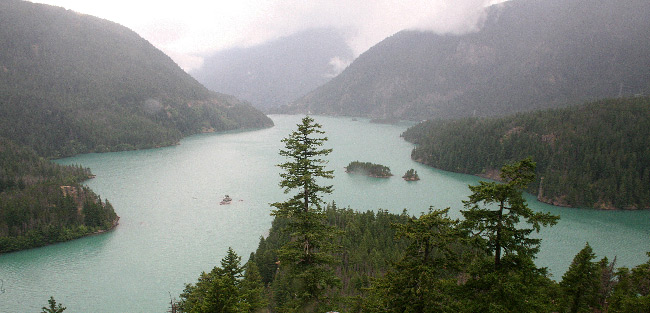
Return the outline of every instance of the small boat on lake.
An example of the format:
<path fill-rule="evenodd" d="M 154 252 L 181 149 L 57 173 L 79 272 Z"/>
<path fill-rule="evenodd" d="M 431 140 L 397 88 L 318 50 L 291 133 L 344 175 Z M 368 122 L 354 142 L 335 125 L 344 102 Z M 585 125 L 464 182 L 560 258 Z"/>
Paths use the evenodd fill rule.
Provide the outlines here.
<path fill-rule="evenodd" d="M 225 196 L 221 202 L 220 201 L 220 205 L 226 205 L 231 203 L 232 202 L 232 198 L 229 197 L 229 195 L 225 195 Z"/>

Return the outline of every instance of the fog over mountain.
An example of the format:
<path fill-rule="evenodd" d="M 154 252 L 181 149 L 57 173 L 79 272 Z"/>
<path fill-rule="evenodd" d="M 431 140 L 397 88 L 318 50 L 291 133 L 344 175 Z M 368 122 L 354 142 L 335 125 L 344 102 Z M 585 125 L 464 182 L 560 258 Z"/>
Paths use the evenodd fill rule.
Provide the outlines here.
<path fill-rule="evenodd" d="M 354 115 L 387 118 L 423 119 L 435 117 L 485 116 L 567 105 L 600 98 L 627 96 L 648 93 L 650 89 L 650 3 L 646 0 L 513 0 L 490 8 L 489 14 L 480 31 L 461 35 L 448 34 L 444 35 L 418 31 L 403 31 L 384 40 L 361 55 L 340 75 L 286 108 L 286 112 L 307 112 L 340 115 Z"/>
<path fill-rule="evenodd" d="M 264 110 L 284 104 L 296 99 L 326 82 L 341 72 L 353 59 L 353 53 L 346 43 L 344 38 L 340 32 L 334 29 L 314 29 L 248 48 L 235 48 L 218 52 L 207 57 L 202 67 L 189 73 L 205 86 L 213 90 L 233 95 L 250 102 L 255 106 Z"/>
<path fill-rule="evenodd" d="M 491 3 L 505 0 L 406 0 L 402 1 L 384 0 L 317 0 L 313 1 L 291 0 L 262 0 L 216 1 L 192 0 L 181 1 L 129 0 L 30 0 L 64 7 L 79 12 L 107 19 L 130 28 L 168 55 L 187 72 L 201 68 L 204 58 L 218 51 L 255 46 L 316 28 L 332 28 L 341 32 L 349 46 L 357 56 L 388 36 L 405 29 L 418 29 L 441 33 L 463 33 L 477 30 L 485 16 L 485 7 Z"/>

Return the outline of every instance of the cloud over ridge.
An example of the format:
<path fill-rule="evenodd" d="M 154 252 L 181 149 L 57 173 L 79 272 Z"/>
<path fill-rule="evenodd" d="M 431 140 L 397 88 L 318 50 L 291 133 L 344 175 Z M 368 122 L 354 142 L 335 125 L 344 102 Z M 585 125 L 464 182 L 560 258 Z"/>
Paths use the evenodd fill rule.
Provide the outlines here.
<path fill-rule="evenodd" d="M 185 70 L 196 69 L 202 65 L 203 56 L 227 48 L 252 46 L 312 28 L 334 27 L 341 30 L 354 53 L 358 55 L 385 38 L 404 29 L 414 29 L 439 33 L 463 33 L 477 30 L 485 16 L 485 8 L 489 5 L 503 0 L 386 0 L 337 0 L 333 1 L 271 0 L 212 1 L 190 0 L 175 2 L 114 0 L 110 1 L 104 0 L 89 1 L 85 0 L 31 0 L 36 2 L 62 6 L 75 11 L 100 17 L 119 23 L 132 29 L 170 56 Z"/>

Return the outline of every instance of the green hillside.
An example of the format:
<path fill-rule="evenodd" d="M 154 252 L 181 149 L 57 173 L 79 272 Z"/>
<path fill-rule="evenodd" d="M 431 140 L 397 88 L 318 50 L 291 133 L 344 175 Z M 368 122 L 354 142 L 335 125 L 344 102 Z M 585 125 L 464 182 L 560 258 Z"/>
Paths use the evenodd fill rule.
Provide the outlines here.
<path fill-rule="evenodd" d="M 461 35 L 440 35 L 428 32 L 402 31 L 382 41 L 357 58 L 346 70 L 326 84 L 294 102 L 286 111 L 342 115 L 419 120 L 434 118 L 452 118 L 470 116 L 493 116 L 544 108 L 557 107 L 599 99 L 650 93 L 650 22 L 650 2 L 643 0 L 513 0 L 491 7 L 480 31 Z"/>
<path fill-rule="evenodd" d="M 187 74 L 168 57 L 134 32 L 116 23 L 56 7 L 15 0 L 0 2 L 0 135 L 33 148 L 41 155 L 52 157 L 68 156 L 79 153 L 144 148 L 174 144 L 183 136 L 208 131 L 264 127 L 272 125 L 271 120 L 249 105 L 230 96 L 210 92 Z"/>
<path fill-rule="evenodd" d="M 102 201 L 100 197 L 79 183 L 92 177 L 89 169 L 70 166 L 61 166 L 37 156 L 33 150 L 22 147 L 0 136 L 0 253 L 40 246 L 56 242 L 69 240 L 110 229 L 117 225 L 118 218 L 109 201 Z"/>
<path fill-rule="evenodd" d="M 405 139 L 418 144 L 411 154 L 413 159 L 437 168 L 458 172 L 484 175 L 497 179 L 500 164 L 530 156 L 537 162 L 537 179 L 529 190 L 537 195 L 540 200 L 558 205 L 582 207 L 633 209 L 649 209 L 650 205 L 650 149 L 647 142 L 650 137 L 650 97 L 604 100 L 569 108 L 523 113 L 508 117 L 487 119 L 471 118 L 456 120 L 434 120 L 421 123 L 408 129 L 403 135 Z"/>

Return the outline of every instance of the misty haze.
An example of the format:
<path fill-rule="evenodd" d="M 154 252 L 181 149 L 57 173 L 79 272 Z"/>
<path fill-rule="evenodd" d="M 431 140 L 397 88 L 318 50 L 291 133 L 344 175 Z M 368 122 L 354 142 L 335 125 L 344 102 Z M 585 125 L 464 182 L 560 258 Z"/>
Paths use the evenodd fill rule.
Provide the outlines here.
<path fill-rule="evenodd" d="M 269 1 L 247 0 L 234 2 L 191 0 L 185 2 L 48 0 L 5 0 L 0 3 L 0 312 L 647 312 L 650 301 L 650 15 L 648 0 L 547 0 Z"/>

